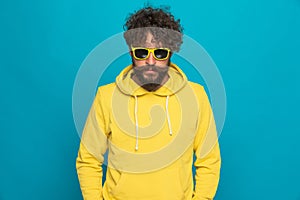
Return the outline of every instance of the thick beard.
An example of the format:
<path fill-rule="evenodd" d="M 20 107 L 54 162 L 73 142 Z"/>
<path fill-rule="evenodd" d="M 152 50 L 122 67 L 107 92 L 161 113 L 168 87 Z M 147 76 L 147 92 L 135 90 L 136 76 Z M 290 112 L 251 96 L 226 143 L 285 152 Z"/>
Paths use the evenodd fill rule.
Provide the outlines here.
<path fill-rule="evenodd" d="M 133 76 L 134 74 L 140 83 L 140 86 L 144 88 L 145 90 L 150 91 L 154 91 L 158 89 L 161 86 L 164 79 L 168 72 L 169 66 L 169 65 L 165 67 L 158 67 L 154 65 L 146 65 L 137 67 L 133 65 L 134 66 L 133 69 L 134 71 Z M 151 77 L 148 79 L 144 77 L 143 73 L 151 68 L 154 71 L 158 73 L 158 77 L 154 79 Z"/>

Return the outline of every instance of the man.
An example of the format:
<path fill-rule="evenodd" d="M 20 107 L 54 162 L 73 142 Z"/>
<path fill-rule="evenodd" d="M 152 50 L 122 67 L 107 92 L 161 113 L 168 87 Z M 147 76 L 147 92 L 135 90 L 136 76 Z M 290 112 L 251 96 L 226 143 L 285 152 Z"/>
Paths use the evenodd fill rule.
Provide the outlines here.
<path fill-rule="evenodd" d="M 84 200 L 192 200 L 206 200 L 213 199 L 218 185 L 221 161 L 214 118 L 206 93 L 201 85 L 189 81 L 179 67 L 170 61 L 173 52 L 178 51 L 182 42 L 182 28 L 180 24 L 167 9 L 146 7 L 129 16 L 125 25 L 126 30 L 124 36 L 129 48 L 132 59 L 132 64 L 124 69 L 116 79 L 114 83 L 99 87 L 94 101 L 88 116 L 83 133 L 76 163 L 77 171 Z M 102 185 L 104 155 L 108 148 L 108 163 L 105 183 Z M 196 170 L 195 176 L 193 178 L 192 167 L 193 163 Z M 195 154 L 196 160 L 192 161 Z"/>

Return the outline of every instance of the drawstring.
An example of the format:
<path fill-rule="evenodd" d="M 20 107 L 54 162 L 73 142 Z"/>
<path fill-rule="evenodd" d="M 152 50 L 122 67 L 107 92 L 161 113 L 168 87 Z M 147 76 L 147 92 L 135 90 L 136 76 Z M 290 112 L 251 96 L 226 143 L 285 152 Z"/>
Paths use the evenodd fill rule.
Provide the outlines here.
<path fill-rule="evenodd" d="M 172 136 L 172 130 L 170 118 L 168 108 L 169 98 L 169 94 L 166 99 L 166 111 L 167 119 L 169 130 L 169 135 Z"/>
<path fill-rule="evenodd" d="M 137 152 L 138 148 L 138 120 L 137 113 L 138 103 L 137 96 L 133 96 L 135 97 L 135 108 L 134 112 L 135 120 L 136 137 L 136 142 L 135 149 Z"/>
<path fill-rule="evenodd" d="M 135 97 L 135 107 L 134 111 L 135 123 L 136 141 L 135 149 L 137 152 L 138 148 L 138 118 L 137 114 L 138 104 L 138 100 L 137 96 L 133 96 Z M 169 99 L 169 94 L 166 98 L 166 113 L 168 125 L 169 131 L 169 135 L 172 136 L 172 130 L 170 118 L 168 109 Z"/>

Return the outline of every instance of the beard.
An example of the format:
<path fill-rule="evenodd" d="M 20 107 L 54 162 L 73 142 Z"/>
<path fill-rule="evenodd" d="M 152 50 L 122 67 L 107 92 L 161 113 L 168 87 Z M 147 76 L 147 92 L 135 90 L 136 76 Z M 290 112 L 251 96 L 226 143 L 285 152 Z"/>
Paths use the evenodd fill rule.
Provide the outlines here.
<path fill-rule="evenodd" d="M 168 72 L 169 66 L 169 65 L 163 67 L 159 67 L 154 65 L 143 65 L 145 66 L 140 66 L 138 67 L 134 66 L 133 69 L 134 73 L 132 74 L 135 75 L 139 82 L 141 87 L 148 91 L 154 91 L 158 89 L 161 86 L 164 79 Z"/>

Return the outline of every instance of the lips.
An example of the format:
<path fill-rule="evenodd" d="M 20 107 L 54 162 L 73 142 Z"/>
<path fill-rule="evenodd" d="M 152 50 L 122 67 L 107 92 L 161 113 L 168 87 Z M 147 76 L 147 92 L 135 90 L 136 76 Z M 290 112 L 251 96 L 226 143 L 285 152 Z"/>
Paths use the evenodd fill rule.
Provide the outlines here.
<path fill-rule="evenodd" d="M 150 74 L 156 74 L 157 72 L 153 70 L 146 70 L 145 73 Z"/>

